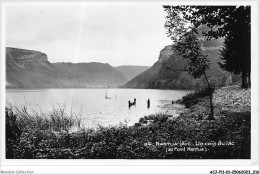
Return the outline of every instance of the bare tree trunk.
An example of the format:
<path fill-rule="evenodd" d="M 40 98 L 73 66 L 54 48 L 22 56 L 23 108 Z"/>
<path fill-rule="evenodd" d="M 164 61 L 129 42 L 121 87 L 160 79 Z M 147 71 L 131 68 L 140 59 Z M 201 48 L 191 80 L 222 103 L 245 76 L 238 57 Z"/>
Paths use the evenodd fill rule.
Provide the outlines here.
<path fill-rule="evenodd" d="M 243 89 L 248 88 L 248 77 L 246 69 L 246 54 L 245 56 L 246 48 L 245 50 L 246 46 L 246 31 L 247 33 L 246 28 L 246 15 L 244 11 L 244 8 L 246 7 L 240 7 L 243 8 L 242 12 L 244 13 L 241 16 L 242 20 L 243 18 L 243 23 L 242 27 L 243 27 L 242 31 L 243 31 L 242 35 L 241 40 L 240 55 L 242 60 L 242 81 L 241 88 Z"/>
<path fill-rule="evenodd" d="M 252 74 L 248 73 L 248 87 L 251 87 L 251 75 Z"/>
<path fill-rule="evenodd" d="M 242 83 L 241 88 L 244 88 L 242 89 L 247 88 L 247 79 L 246 72 L 244 71 L 242 71 Z"/>
<path fill-rule="evenodd" d="M 210 81 L 209 83 L 207 76 L 206 77 L 206 73 L 204 73 L 204 76 L 207 82 L 208 86 L 208 90 L 210 99 L 210 103 L 211 113 L 208 118 L 210 120 L 214 120 L 215 119 L 214 116 L 214 109 L 213 105 L 212 90 L 210 85 Z"/>

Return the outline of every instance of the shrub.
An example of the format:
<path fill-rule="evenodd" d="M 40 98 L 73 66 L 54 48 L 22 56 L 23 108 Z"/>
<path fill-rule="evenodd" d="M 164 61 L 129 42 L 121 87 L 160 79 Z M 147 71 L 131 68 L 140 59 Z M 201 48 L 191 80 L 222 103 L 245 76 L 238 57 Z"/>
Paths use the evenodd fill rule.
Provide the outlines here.
<path fill-rule="evenodd" d="M 18 128 L 17 120 L 17 116 L 13 114 L 12 110 L 7 108 L 6 108 L 5 112 L 6 128 L 6 132 L 5 130 L 6 136 L 6 158 L 11 158 L 16 156 L 14 154 L 15 144 L 20 141 L 19 140 L 22 133 L 19 127 Z"/>
<path fill-rule="evenodd" d="M 192 92 L 186 95 L 181 99 L 177 101 L 179 103 L 185 105 L 185 107 L 189 108 L 198 103 L 202 101 L 202 99 L 208 96 L 209 96 L 209 94 L 208 90 L 204 89 L 200 90 L 198 90 L 194 92 Z"/>

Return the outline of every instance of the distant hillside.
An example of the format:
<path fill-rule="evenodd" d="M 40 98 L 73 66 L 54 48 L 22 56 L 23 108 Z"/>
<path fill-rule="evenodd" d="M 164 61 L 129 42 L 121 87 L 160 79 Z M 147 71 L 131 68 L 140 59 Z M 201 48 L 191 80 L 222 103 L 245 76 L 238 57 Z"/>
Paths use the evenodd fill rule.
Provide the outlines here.
<path fill-rule="evenodd" d="M 120 72 L 116 70 L 108 64 L 98 63 L 93 63 L 95 62 L 91 63 L 80 63 L 76 64 L 70 63 L 53 63 L 53 65 L 57 71 L 58 72 L 58 76 L 61 77 L 61 84 L 62 84 L 66 87 L 101 87 L 99 88 L 106 87 L 116 87 L 121 85 L 127 81 L 123 74 Z"/>
<path fill-rule="evenodd" d="M 200 88 L 205 86 L 205 82 L 204 78 L 200 79 L 195 79 L 189 76 L 187 72 L 177 71 L 170 71 L 162 65 L 172 65 L 172 68 L 177 70 L 183 68 L 187 63 L 181 56 L 176 53 L 172 52 L 172 46 L 167 46 L 161 50 L 158 61 L 150 68 L 127 83 L 122 87 L 127 88 L 149 88 L 158 89 L 156 88 L 163 89 L 195 89 Z M 220 68 L 218 64 L 221 60 L 218 52 L 224 40 L 220 39 L 213 41 L 208 41 L 201 39 L 203 46 L 202 46 L 204 54 L 208 54 L 209 58 L 211 61 L 211 69 L 206 72 L 212 84 L 219 85 L 224 85 L 237 83 L 240 81 L 240 77 L 236 75 L 232 75 L 228 72 L 224 71 Z"/>
<path fill-rule="evenodd" d="M 123 74 L 127 80 L 128 81 L 135 77 L 136 76 L 140 74 L 149 68 L 151 67 L 147 66 L 132 66 L 124 65 L 126 66 L 122 66 L 114 67 L 114 68 Z"/>
<path fill-rule="evenodd" d="M 116 87 L 121 85 L 127 81 L 123 74 L 116 70 L 108 64 L 98 63 L 81 63 L 77 64 L 67 63 L 57 63 L 51 64 L 48 60 L 47 55 L 38 51 L 28 50 L 22 49 L 12 48 L 6 47 L 6 87 L 9 88 L 68 88 L 72 87 L 77 88 L 89 87 L 87 88 L 104 87 Z"/>

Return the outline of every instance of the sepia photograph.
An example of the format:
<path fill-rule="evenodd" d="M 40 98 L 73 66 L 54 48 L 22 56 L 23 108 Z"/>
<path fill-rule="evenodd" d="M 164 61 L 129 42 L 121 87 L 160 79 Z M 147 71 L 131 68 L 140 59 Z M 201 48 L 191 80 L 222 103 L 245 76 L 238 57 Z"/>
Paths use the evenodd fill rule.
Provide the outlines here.
<path fill-rule="evenodd" d="M 2 115 L 4 128 L 3 141 L 4 139 L 5 160 L 22 159 L 100 159 L 157 160 L 196 160 L 200 159 L 227 160 L 250 160 L 252 156 L 252 145 L 251 84 L 253 80 L 251 72 L 252 48 L 252 9 L 250 4 L 216 5 L 194 5 L 163 3 L 113 3 L 105 2 L 51 3 L 7 2 L 2 13 L 2 63 L 1 68 L 5 93 Z"/>

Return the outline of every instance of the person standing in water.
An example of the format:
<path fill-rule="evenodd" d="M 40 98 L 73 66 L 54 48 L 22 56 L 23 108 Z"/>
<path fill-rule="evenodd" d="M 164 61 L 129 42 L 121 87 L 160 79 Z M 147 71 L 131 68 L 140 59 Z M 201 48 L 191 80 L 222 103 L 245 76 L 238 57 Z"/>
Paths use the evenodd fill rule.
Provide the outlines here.
<path fill-rule="evenodd" d="M 147 103 L 147 108 L 150 108 L 150 100 L 148 98 Z"/>

